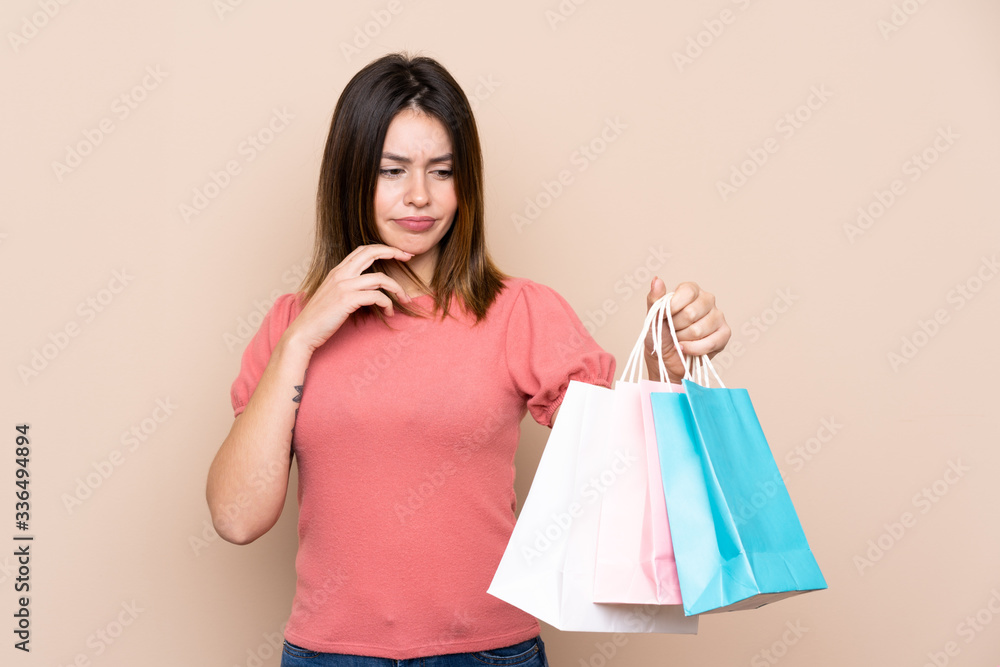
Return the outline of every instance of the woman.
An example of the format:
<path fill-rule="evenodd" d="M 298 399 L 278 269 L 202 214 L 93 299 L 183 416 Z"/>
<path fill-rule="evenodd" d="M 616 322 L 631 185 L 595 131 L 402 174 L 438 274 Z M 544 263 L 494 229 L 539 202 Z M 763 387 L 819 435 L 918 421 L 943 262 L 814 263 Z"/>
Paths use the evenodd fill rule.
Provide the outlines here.
<path fill-rule="evenodd" d="M 316 249 L 302 292 L 279 296 L 244 353 L 241 371 L 231 390 L 236 419 L 209 472 L 207 496 L 217 532 L 230 543 L 247 544 L 271 529 L 282 511 L 292 455 L 297 458 L 299 515 L 296 593 L 286 631 L 282 665 L 379 665 L 437 655 L 434 665 L 547 665 L 537 619 L 485 593 L 514 525 L 513 461 L 524 412 L 550 427 L 570 379 L 611 386 L 615 359 L 596 344 L 564 299 L 548 287 L 501 273 L 485 248 L 482 155 L 469 102 L 454 79 L 434 60 L 393 54 L 370 63 L 348 83 L 336 106 L 321 168 Z M 711 294 L 684 282 L 675 291 L 671 307 L 686 354 L 717 354 L 729 339 L 729 329 Z M 677 355 L 669 355 L 668 371 L 676 381 L 685 374 Z M 648 303 L 667 293 L 664 283 L 654 278 Z"/>

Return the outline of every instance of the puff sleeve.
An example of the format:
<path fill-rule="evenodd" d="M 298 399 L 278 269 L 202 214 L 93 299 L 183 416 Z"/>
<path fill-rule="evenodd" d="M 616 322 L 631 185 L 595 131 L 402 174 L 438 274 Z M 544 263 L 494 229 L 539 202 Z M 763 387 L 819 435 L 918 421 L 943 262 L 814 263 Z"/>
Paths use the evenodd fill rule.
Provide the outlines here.
<path fill-rule="evenodd" d="M 269 361 L 272 352 L 285 330 L 300 310 L 298 303 L 298 294 L 290 293 L 278 297 L 264 317 L 258 330 L 247 345 L 242 357 L 240 372 L 231 387 L 231 400 L 235 417 L 242 413 L 250 399 Z"/>
<path fill-rule="evenodd" d="M 552 288 L 526 280 L 515 298 L 507 325 L 505 349 L 508 370 L 516 388 L 526 399 L 528 409 L 538 423 L 551 427 L 552 416 L 561 403 L 571 380 L 609 387 L 614 383 L 615 357 L 602 349 L 587 331 L 570 305 Z"/>

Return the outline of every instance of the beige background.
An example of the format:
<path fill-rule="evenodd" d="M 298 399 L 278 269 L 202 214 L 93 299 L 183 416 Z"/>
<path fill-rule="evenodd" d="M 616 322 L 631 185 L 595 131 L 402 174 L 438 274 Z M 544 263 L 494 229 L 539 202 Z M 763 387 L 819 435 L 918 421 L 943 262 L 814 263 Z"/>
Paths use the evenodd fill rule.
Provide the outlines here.
<path fill-rule="evenodd" d="M 278 526 L 251 546 L 234 547 L 213 535 L 203 492 L 207 468 L 232 421 L 229 390 L 243 347 L 274 295 L 294 290 L 310 248 L 318 164 L 332 109 L 345 82 L 364 64 L 386 52 L 405 48 L 438 58 L 474 98 L 486 154 L 490 247 L 504 270 L 553 286 L 569 300 L 603 346 L 623 361 L 644 314 L 644 292 L 628 289 L 664 251 L 670 258 L 657 272 L 671 285 L 693 279 L 715 294 L 735 332 L 722 372 L 729 385 L 748 387 L 830 589 L 751 611 L 704 618 L 697 637 L 633 635 L 606 660 L 608 635 L 543 631 L 553 665 L 925 665 L 993 666 L 1000 658 L 1000 600 L 996 309 L 1000 287 L 992 262 L 1000 248 L 997 156 L 1000 151 L 1000 6 L 987 0 L 618 2 L 604 0 L 480 3 L 401 0 L 353 3 L 186 0 L 182 2 L 7 0 L 1 9 L 3 216 L 0 226 L 4 368 L 2 390 L 4 544 L 12 545 L 14 425 L 32 425 L 32 653 L 12 649 L 14 546 L 0 548 L 3 665 L 278 665 L 268 642 L 287 619 L 294 587 L 295 485 Z M 518 456 L 518 496 L 523 500 L 547 434 L 528 418 Z M 754 154 L 768 159 L 724 199 L 718 188 Z M 866 229 L 855 227 L 858 210 L 894 200 Z M 529 225 L 514 224 L 528 198 L 545 205 Z M 239 171 L 221 189 L 205 188 L 231 160 Z M 70 172 L 53 165 L 81 143 L 85 154 Z M 195 190 L 215 196 L 186 221 L 180 207 L 195 204 Z M 571 180 L 554 199 L 544 195 L 563 169 Z M 275 109 L 292 117 L 268 135 Z M 588 144 L 603 152 L 588 161 L 578 150 Z M 259 133 L 261 151 L 242 143 Z"/>

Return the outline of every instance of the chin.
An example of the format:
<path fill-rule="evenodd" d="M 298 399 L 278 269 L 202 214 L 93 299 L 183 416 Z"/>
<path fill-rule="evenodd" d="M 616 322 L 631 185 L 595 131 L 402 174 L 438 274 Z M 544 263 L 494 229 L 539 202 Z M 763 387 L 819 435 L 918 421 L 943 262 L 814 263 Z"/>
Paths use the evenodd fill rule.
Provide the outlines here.
<path fill-rule="evenodd" d="M 424 247 L 424 245 L 418 245 L 414 246 L 401 246 L 401 248 L 407 252 L 411 253 L 415 257 L 419 257 L 433 250 L 433 246 L 431 247 Z"/>
<path fill-rule="evenodd" d="M 410 253 L 416 256 L 422 255 L 435 249 L 446 235 L 451 225 L 449 220 L 448 225 L 435 227 L 420 233 L 413 233 L 395 228 L 395 223 L 389 222 L 381 231 L 382 242 Z"/>

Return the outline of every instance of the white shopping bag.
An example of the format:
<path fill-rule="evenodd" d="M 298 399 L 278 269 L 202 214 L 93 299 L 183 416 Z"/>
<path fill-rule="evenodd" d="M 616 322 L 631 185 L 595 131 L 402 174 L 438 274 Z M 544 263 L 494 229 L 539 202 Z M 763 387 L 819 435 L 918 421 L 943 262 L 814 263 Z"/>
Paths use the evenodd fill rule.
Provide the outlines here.
<path fill-rule="evenodd" d="M 617 481 L 621 470 L 631 464 L 625 452 L 615 452 L 608 438 L 614 398 L 614 390 L 575 381 L 571 381 L 513 532 L 488 592 L 561 630 L 599 632 L 697 633 L 697 617 L 685 617 L 679 605 L 606 604 L 592 602 L 602 490 Z"/>

